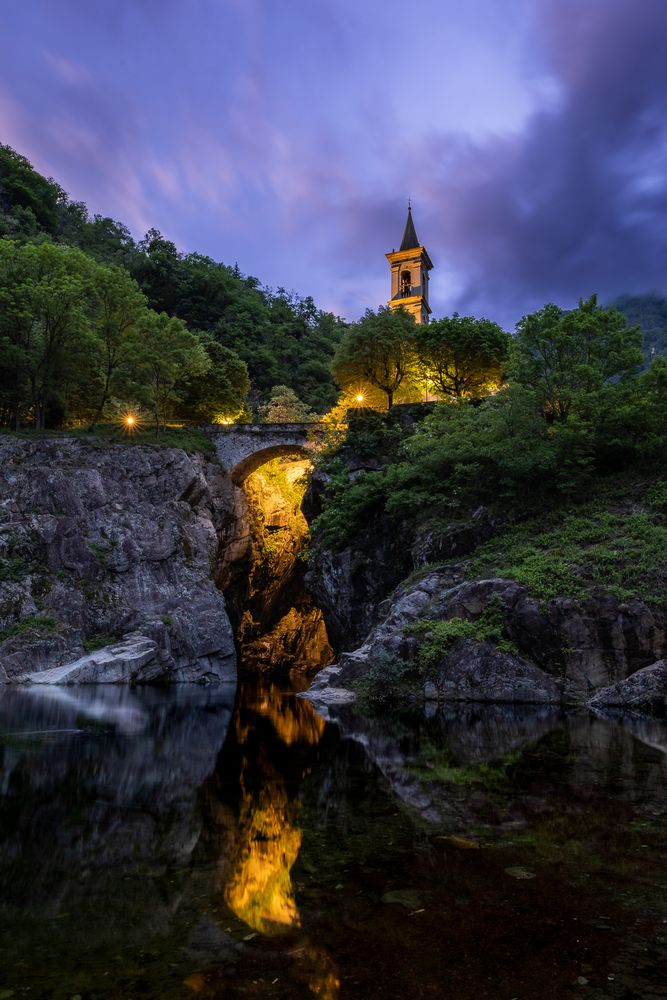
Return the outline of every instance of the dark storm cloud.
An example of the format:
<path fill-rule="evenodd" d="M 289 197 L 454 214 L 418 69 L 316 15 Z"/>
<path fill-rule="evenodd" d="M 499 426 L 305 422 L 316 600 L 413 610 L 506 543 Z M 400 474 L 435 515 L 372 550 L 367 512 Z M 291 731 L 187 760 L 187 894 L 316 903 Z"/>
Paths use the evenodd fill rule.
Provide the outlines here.
<path fill-rule="evenodd" d="M 626 290 L 667 289 L 667 0 L 415 0 L 408 21 L 402 0 L 334 0 L 321 4 L 306 0 L 72 0 L 24 0 L 8 7 L 0 38 L 0 141 L 9 141 L 93 210 L 126 221 L 138 236 L 154 225 L 185 250 L 198 250 L 239 266 L 267 282 L 312 294 L 318 303 L 351 318 L 387 299 L 387 269 L 383 254 L 400 242 L 408 194 L 414 199 L 417 230 L 436 263 L 431 290 L 436 315 L 456 309 L 485 313 L 511 326 L 523 313 L 549 300 L 568 305 L 596 290 L 605 298 Z"/>
<path fill-rule="evenodd" d="M 433 140 L 429 154 L 434 161 L 449 159 L 441 174 L 434 170 L 428 195 L 432 217 L 438 219 L 434 239 L 444 270 L 450 265 L 460 276 L 464 288 L 450 306 L 496 314 L 508 321 L 550 299 L 566 304 L 595 291 L 608 298 L 624 291 L 667 290 L 667 19 L 667 5 L 660 0 L 551 1 L 543 6 L 540 35 L 554 79 L 552 107 L 534 115 L 520 135 L 462 148 L 452 158 L 446 136 Z"/>

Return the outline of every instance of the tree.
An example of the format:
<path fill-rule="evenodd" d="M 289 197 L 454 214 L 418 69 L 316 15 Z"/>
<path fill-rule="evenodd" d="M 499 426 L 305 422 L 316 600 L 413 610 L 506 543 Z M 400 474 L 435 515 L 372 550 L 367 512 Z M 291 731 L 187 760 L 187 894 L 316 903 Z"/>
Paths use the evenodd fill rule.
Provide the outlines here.
<path fill-rule="evenodd" d="M 136 283 L 124 269 L 117 267 L 107 267 L 97 266 L 92 276 L 91 287 L 93 302 L 93 327 L 98 343 L 100 394 L 90 429 L 94 428 L 101 417 L 106 403 L 111 395 L 120 367 L 127 358 L 133 343 L 132 334 L 137 323 L 146 311 L 146 300 Z"/>
<path fill-rule="evenodd" d="M 54 237 L 58 235 L 62 206 L 68 201 L 65 192 L 53 181 L 47 179 L 34 170 L 28 159 L 6 145 L 0 145 L 0 216 L 4 216 L 8 221 L 7 229 L 11 234 L 16 228 L 16 220 L 26 218 L 20 210 L 29 210 L 40 229 L 44 230 Z"/>
<path fill-rule="evenodd" d="M 283 385 L 273 386 L 268 403 L 261 406 L 259 411 L 261 421 L 265 423 L 301 423 L 312 419 L 310 407 L 301 401 L 292 389 Z"/>
<path fill-rule="evenodd" d="M 391 409 L 397 391 L 413 382 L 417 376 L 416 357 L 416 325 L 412 316 L 404 310 L 381 307 L 376 313 L 369 309 L 360 321 L 350 325 L 344 333 L 333 360 L 332 369 L 336 381 L 344 389 L 369 383 L 384 392 L 387 398 L 387 408 Z"/>
<path fill-rule="evenodd" d="M 182 258 L 173 242 L 166 240 L 158 230 L 150 229 L 138 246 L 139 251 L 132 263 L 132 273 L 147 296 L 150 307 L 160 312 L 165 311 L 172 317 L 177 314 L 182 291 L 183 275 Z"/>
<path fill-rule="evenodd" d="M 498 390 L 503 381 L 504 367 L 507 360 L 510 338 L 497 324 L 489 320 L 464 317 L 456 314 L 419 327 L 417 334 L 418 365 L 421 377 L 440 396 L 446 398 L 480 398 Z"/>
<path fill-rule="evenodd" d="M 614 308 L 604 309 L 598 305 L 596 295 L 587 300 L 580 300 L 576 309 L 565 311 L 552 304 L 523 318 L 517 325 L 516 346 L 511 373 L 518 382 L 533 388 L 540 394 L 545 415 L 551 420 L 566 421 L 572 412 L 586 413 L 594 403 L 594 395 L 613 380 L 622 380 L 636 373 L 642 362 L 640 332 L 638 327 L 627 328 L 624 316 Z"/>
<path fill-rule="evenodd" d="M 211 362 L 209 370 L 202 376 L 190 382 L 184 394 L 182 403 L 178 408 L 179 414 L 188 420 L 199 423 L 208 423 L 236 420 L 244 410 L 245 402 L 250 385 L 246 364 L 230 349 L 222 346 L 209 334 L 199 332 L 198 337 Z"/>
<path fill-rule="evenodd" d="M 135 394 L 151 410 L 157 434 L 166 423 L 174 405 L 180 402 L 190 380 L 206 375 L 211 366 L 211 360 L 199 339 L 177 318 L 147 310 L 133 331 L 132 360 Z"/>
<path fill-rule="evenodd" d="M 30 408 L 36 428 L 45 428 L 47 407 L 55 393 L 62 394 L 63 383 L 81 376 L 88 352 L 81 349 L 85 341 L 93 347 L 87 292 L 94 265 L 84 254 L 73 248 L 48 243 L 19 245 L 8 240 L 0 240 L 0 330 L 5 371 L 10 380 L 5 391 L 11 399 L 13 422 L 18 426 L 22 414 Z"/>

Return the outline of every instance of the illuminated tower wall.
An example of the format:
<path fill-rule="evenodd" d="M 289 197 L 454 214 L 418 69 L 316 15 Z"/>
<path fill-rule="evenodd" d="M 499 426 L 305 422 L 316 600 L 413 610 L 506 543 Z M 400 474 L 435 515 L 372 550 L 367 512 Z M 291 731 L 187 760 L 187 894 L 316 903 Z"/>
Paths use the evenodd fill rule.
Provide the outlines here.
<path fill-rule="evenodd" d="M 388 305 L 393 309 L 403 307 L 414 316 L 417 323 L 428 323 L 431 310 L 428 299 L 429 281 L 429 271 L 434 267 L 425 248 L 418 240 L 412 217 L 411 207 L 408 207 L 408 216 L 401 244 L 399 250 L 387 253 L 386 257 L 389 262 L 391 274 L 391 293 Z"/>

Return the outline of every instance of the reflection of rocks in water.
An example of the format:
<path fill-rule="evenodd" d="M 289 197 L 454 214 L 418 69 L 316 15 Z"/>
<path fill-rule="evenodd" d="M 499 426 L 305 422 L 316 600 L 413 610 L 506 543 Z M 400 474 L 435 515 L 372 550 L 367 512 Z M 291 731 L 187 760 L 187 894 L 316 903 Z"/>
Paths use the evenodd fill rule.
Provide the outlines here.
<path fill-rule="evenodd" d="M 234 687 L 180 688 L 166 698 L 161 691 L 103 687 L 69 691 L 45 689 L 4 690 L 0 700 L 0 764 L 0 798 L 3 907 L 6 915 L 15 904 L 22 907 L 29 903 L 56 914 L 69 908 L 84 913 L 90 902 L 83 884 L 95 873 L 94 896 L 107 880 L 117 879 L 119 866 L 125 866 L 131 875 L 141 863 L 158 871 L 166 865 L 187 862 L 199 837 L 202 824 L 197 801 L 198 788 L 215 767 L 215 762 L 226 735 L 233 705 Z M 107 923 L 112 925 L 111 911 L 122 901 L 110 893 Z M 112 931 L 96 912 L 93 917 L 102 934 Z"/>
<path fill-rule="evenodd" d="M 667 722 L 629 714 L 621 714 L 615 717 L 610 712 L 609 719 L 614 719 L 637 739 L 667 755 Z"/>
<path fill-rule="evenodd" d="M 462 764 L 471 764 L 492 760 L 512 751 L 524 748 L 558 725 L 561 719 L 561 713 L 551 706 L 510 706 L 498 704 L 481 706 L 471 705 L 449 706 L 437 716 L 443 737 L 456 760 Z"/>
<path fill-rule="evenodd" d="M 274 934 L 287 927 L 300 925 L 290 873 L 301 846 L 301 832 L 295 824 L 284 788 L 273 786 L 262 789 L 256 797 L 248 793 L 240 809 L 238 837 L 232 857 L 224 860 L 225 882 L 224 898 L 232 911 L 252 928 L 265 934 Z"/>
<path fill-rule="evenodd" d="M 631 804 L 640 787 L 642 796 L 655 793 L 657 811 L 667 814 L 667 753 L 667 726 L 647 720 L 623 719 L 623 726 L 579 715 L 564 718 L 550 707 L 454 706 L 435 716 L 409 725 L 394 719 L 365 718 L 348 706 L 329 706 L 328 714 L 339 726 L 342 737 L 360 743 L 397 798 L 428 822 L 458 834 L 474 828 L 488 831 L 526 828 L 538 815 L 580 808 L 572 804 L 593 797 L 614 802 L 617 810 Z M 663 752 L 645 773 L 636 740 Z M 558 782 L 558 795 L 544 796 L 545 776 L 553 773 Z"/>
<path fill-rule="evenodd" d="M 119 685 L 99 688 L 95 686 L 84 686 L 77 688 L 58 687 L 54 686 L 45 691 L 43 687 L 26 686 L 18 689 L 16 696 L 0 688 L 0 723 L 12 727 L 19 718 L 21 727 L 41 726 L 54 732 L 98 727 L 128 736 L 144 731 L 149 723 L 144 700 L 139 701 L 129 687 Z"/>
<path fill-rule="evenodd" d="M 310 705 L 270 683 L 243 686 L 232 732 L 219 759 L 216 775 L 205 785 L 204 802 L 209 815 L 207 848 L 218 853 L 216 883 L 227 907 L 248 927 L 275 942 L 275 950 L 263 951 L 264 962 L 288 963 L 291 980 L 303 983 L 311 994 L 326 1000 L 337 1000 L 340 983 L 336 968 L 328 953 L 300 930 L 302 921 L 296 902 L 292 871 L 302 845 L 302 832 L 299 822 L 301 806 L 298 796 L 299 784 L 319 759 L 319 745 L 326 723 L 314 713 Z"/>
<path fill-rule="evenodd" d="M 461 830 L 469 825 L 472 815 L 466 800 L 473 797 L 479 805 L 480 797 L 474 781 L 474 768 L 513 754 L 530 745 L 558 725 L 560 713 L 549 707 L 529 707 L 498 705 L 452 706 L 430 718 L 408 722 L 395 718 L 365 717 L 348 705 L 329 705 L 326 715 L 338 724 L 342 737 L 362 744 L 371 762 L 379 769 L 398 799 L 428 822 Z"/>
<path fill-rule="evenodd" d="M 251 700 L 246 702 L 246 706 L 259 715 L 268 720 L 280 741 L 288 746 L 298 742 L 316 746 L 322 736 L 326 722 L 302 699 L 292 696 L 286 697 L 281 688 L 274 684 L 266 683 L 260 688 L 255 690 Z"/>

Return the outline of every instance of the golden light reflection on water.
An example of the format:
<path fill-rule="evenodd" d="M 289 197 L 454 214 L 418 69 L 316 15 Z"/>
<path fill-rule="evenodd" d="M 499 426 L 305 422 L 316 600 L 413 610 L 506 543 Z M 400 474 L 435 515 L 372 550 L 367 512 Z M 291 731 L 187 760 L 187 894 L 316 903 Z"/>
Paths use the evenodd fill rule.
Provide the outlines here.
<path fill-rule="evenodd" d="M 291 871 L 299 852 L 302 836 L 296 821 L 298 802 L 289 799 L 285 780 L 278 773 L 270 761 L 265 760 L 264 780 L 259 789 L 250 782 L 245 767 L 240 776 L 242 793 L 235 846 L 230 867 L 226 869 L 224 895 L 226 903 L 237 916 L 256 931 L 268 935 L 279 934 L 288 928 L 300 926 L 300 918 L 295 899 Z M 324 721 L 314 713 L 309 703 L 293 698 L 281 698 L 276 690 L 265 688 L 246 704 L 251 712 L 270 721 L 278 739 L 288 747 L 300 742 L 313 747 L 318 743 L 324 729 Z M 242 724 L 237 717 L 236 738 L 242 746 L 251 731 L 248 723 Z"/>
<path fill-rule="evenodd" d="M 301 742 L 316 747 L 324 731 L 326 721 L 314 711 L 310 703 L 302 699 L 297 699 L 295 704 L 292 700 L 278 698 L 273 687 L 268 685 L 252 705 L 256 712 L 270 721 L 280 740 L 289 746 Z"/>
<path fill-rule="evenodd" d="M 261 790 L 257 803 L 249 795 L 244 803 L 241 819 L 242 823 L 234 867 L 229 877 L 224 895 L 228 906 L 242 920 L 255 930 L 268 935 L 279 933 L 286 927 L 301 926 L 290 873 L 301 846 L 301 832 L 290 820 L 287 798 L 285 790 L 269 786 Z"/>

